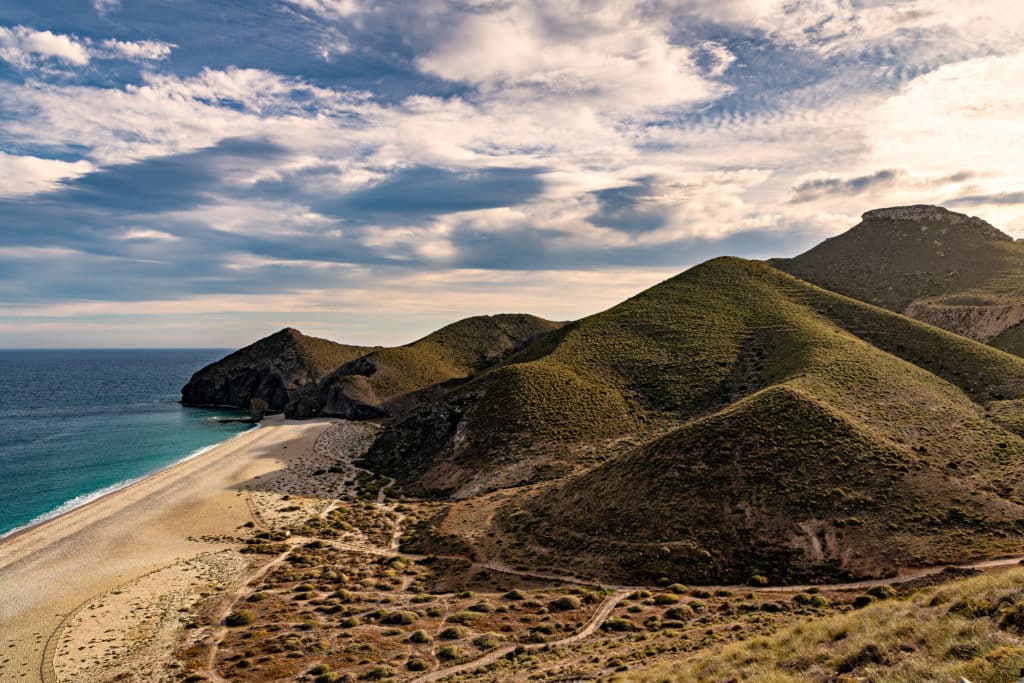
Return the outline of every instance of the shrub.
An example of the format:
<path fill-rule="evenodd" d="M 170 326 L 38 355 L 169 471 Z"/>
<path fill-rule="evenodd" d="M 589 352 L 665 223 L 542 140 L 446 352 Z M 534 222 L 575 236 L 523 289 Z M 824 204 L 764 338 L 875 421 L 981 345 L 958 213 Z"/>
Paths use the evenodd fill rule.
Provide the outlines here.
<path fill-rule="evenodd" d="M 483 650 L 490 650 L 498 647 L 501 643 L 502 639 L 500 635 L 493 633 L 486 633 L 477 637 L 472 641 L 475 646 Z"/>
<path fill-rule="evenodd" d="M 447 617 L 447 621 L 450 623 L 459 624 L 468 624 L 481 618 L 481 614 L 473 612 L 460 611 L 452 614 Z"/>
<path fill-rule="evenodd" d="M 805 592 L 797 593 L 793 598 L 793 602 L 804 605 L 809 605 L 813 596 L 809 593 Z"/>
<path fill-rule="evenodd" d="M 421 630 L 414 631 L 409 637 L 409 642 L 420 644 L 432 642 L 432 638 L 425 630 L 419 629 Z"/>
<path fill-rule="evenodd" d="M 366 680 L 380 680 L 393 677 L 395 673 L 391 666 L 381 665 L 373 668 L 363 675 L 362 678 Z"/>
<path fill-rule="evenodd" d="M 870 588 L 867 592 L 867 594 L 879 600 L 884 600 L 896 597 L 898 595 L 896 590 L 891 585 L 878 585 Z"/>
<path fill-rule="evenodd" d="M 225 619 L 225 624 L 230 627 L 238 627 L 250 625 L 255 621 L 257 616 L 254 612 L 247 610 L 241 610 L 230 613 Z"/>
<path fill-rule="evenodd" d="M 341 621 L 339 625 L 342 628 L 353 628 L 360 625 L 360 620 L 356 617 L 348 617 Z"/>
<path fill-rule="evenodd" d="M 618 617 L 614 617 L 607 620 L 602 626 L 603 629 L 621 632 L 627 632 L 640 630 L 634 623 L 627 619 Z"/>
<path fill-rule="evenodd" d="M 679 606 L 668 609 L 665 613 L 665 617 L 668 619 L 680 621 L 684 621 L 690 618 L 694 615 L 694 610 L 688 605 L 681 605 Z"/>
<path fill-rule="evenodd" d="M 557 598 L 550 603 L 550 607 L 555 610 L 564 611 L 579 609 L 581 602 L 579 598 L 575 596 L 568 595 Z"/>
<path fill-rule="evenodd" d="M 469 631 L 465 627 L 459 626 L 452 626 L 454 627 L 449 627 L 440 632 L 439 638 L 446 640 L 456 640 L 464 638 L 468 635 Z"/>
<path fill-rule="evenodd" d="M 678 583 L 673 583 L 666 588 L 671 592 L 680 595 L 684 594 L 688 591 L 688 587 L 682 584 Z"/>
<path fill-rule="evenodd" d="M 1013 632 L 1019 634 L 1024 634 L 1024 604 L 1016 604 L 1006 609 L 1001 618 L 999 624 L 1000 629 Z"/>
<path fill-rule="evenodd" d="M 481 613 L 489 613 L 494 611 L 494 607 L 489 602 L 485 601 L 481 601 L 468 607 L 467 609 L 474 612 Z"/>
<path fill-rule="evenodd" d="M 858 609 L 863 608 L 867 606 L 876 601 L 876 599 L 873 595 L 865 594 L 856 597 L 853 602 L 853 606 Z"/>
<path fill-rule="evenodd" d="M 428 662 L 420 657 L 415 657 L 410 659 L 406 663 L 406 667 L 409 671 L 418 672 L 426 671 L 429 667 Z"/>
<path fill-rule="evenodd" d="M 956 614 L 971 618 L 979 618 L 986 617 L 992 613 L 993 607 L 989 601 L 983 598 L 968 597 L 961 600 L 950 607 L 949 613 Z"/>
<path fill-rule="evenodd" d="M 515 589 L 504 594 L 503 597 L 504 599 L 513 601 L 517 601 L 526 600 L 526 595 L 522 591 Z"/>
<path fill-rule="evenodd" d="M 757 586 L 762 587 L 768 585 L 768 578 L 760 574 L 755 574 L 750 577 L 749 582 L 751 586 Z"/>
<path fill-rule="evenodd" d="M 315 676 L 318 675 L 328 673 L 331 671 L 331 667 L 325 663 L 321 663 L 316 665 L 309 669 L 308 673 Z"/>
<path fill-rule="evenodd" d="M 679 603 L 679 599 L 677 596 L 670 593 L 663 593 L 656 596 L 655 595 L 654 602 L 657 605 L 670 605 Z"/>
<path fill-rule="evenodd" d="M 457 647 L 452 645 L 441 648 L 437 653 L 437 658 L 444 660 L 451 660 L 458 659 L 461 655 L 461 653 Z"/>
<path fill-rule="evenodd" d="M 850 655 L 838 662 L 836 667 L 837 673 L 842 674 L 850 673 L 859 668 L 868 664 L 882 664 L 885 660 L 885 656 L 879 647 L 874 644 L 869 644 L 857 652 Z"/>
<path fill-rule="evenodd" d="M 261 602 L 269 597 L 267 593 L 263 592 L 256 592 L 249 596 L 247 599 L 248 602 Z"/>
<path fill-rule="evenodd" d="M 419 619 L 419 615 L 415 612 L 409 611 L 395 611 L 387 614 L 381 619 L 382 623 L 390 625 L 410 625 L 414 623 Z"/>
<path fill-rule="evenodd" d="M 825 608 L 830 606 L 831 604 L 830 600 L 822 595 L 816 594 L 811 597 L 810 604 L 812 607 L 819 608 Z"/>

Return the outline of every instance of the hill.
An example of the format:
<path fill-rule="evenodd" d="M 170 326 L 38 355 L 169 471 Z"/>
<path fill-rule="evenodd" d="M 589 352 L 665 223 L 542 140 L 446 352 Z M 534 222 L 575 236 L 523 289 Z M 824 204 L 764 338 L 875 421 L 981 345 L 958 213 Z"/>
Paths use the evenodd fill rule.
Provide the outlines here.
<path fill-rule="evenodd" d="M 292 328 L 285 328 L 197 371 L 182 389 L 182 404 L 196 406 L 209 405 L 248 408 L 250 400 L 256 398 L 266 400 L 270 410 L 281 411 L 309 385 L 318 381 L 343 364 L 370 351 L 368 348 L 340 344 L 324 339 L 307 336 Z"/>
<path fill-rule="evenodd" d="M 314 413 L 355 419 L 385 416 L 405 410 L 451 383 L 460 381 L 499 361 L 538 337 L 563 325 L 525 314 L 503 314 L 468 318 L 449 325 L 413 343 L 400 347 L 376 349 L 339 367 L 316 387 Z M 428 396 L 413 396 L 426 391 Z"/>
<path fill-rule="evenodd" d="M 864 213 L 862 223 L 794 258 L 771 260 L 773 266 L 833 291 L 893 310 L 1020 355 L 1024 350 L 1024 331 L 1019 327 L 1024 318 L 1024 246 L 982 220 L 937 207 L 922 205 L 875 210 Z"/>
<path fill-rule="evenodd" d="M 459 533 L 455 527 L 488 530 L 474 536 L 478 554 L 517 563 L 542 564 L 628 580 L 745 581 L 756 572 L 772 581 L 882 575 L 901 567 L 997 553 L 1019 544 L 1024 508 L 1021 480 L 1024 442 L 1016 433 L 1024 387 L 1024 360 L 964 338 L 813 286 L 763 264 L 724 257 L 698 266 L 615 307 L 550 334 L 390 427 L 371 452 L 368 461 L 403 483 L 409 493 L 465 497 L 497 487 L 542 482 L 509 494 L 458 504 L 432 525 L 434 534 Z"/>

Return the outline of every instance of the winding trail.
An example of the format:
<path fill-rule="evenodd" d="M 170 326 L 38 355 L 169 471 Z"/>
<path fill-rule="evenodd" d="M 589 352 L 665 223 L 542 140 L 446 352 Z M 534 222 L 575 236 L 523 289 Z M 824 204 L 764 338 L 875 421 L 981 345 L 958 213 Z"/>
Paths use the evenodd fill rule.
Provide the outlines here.
<path fill-rule="evenodd" d="M 536 651 L 540 649 L 571 645 L 583 640 L 591 635 L 602 626 L 614 609 L 631 591 L 621 590 L 606 598 L 582 629 L 570 636 L 556 641 L 523 645 L 519 644 L 511 644 L 498 648 L 467 662 L 434 671 L 412 680 L 412 683 L 431 683 L 451 676 L 476 670 L 493 664 L 519 648 L 523 651 Z"/>
<path fill-rule="evenodd" d="M 295 545 L 291 543 L 287 550 L 283 552 L 264 565 L 248 578 L 214 616 L 214 623 L 219 625 L 218 630 L 214 632 L 207 659 L 204 675 L 209 679 L 218 683 L 227 683 L 227 681 L 216 672 L 216 660 L 221 645 L 229 630 L 224 621 L 242 599 L 251 593 L 250 589 L 253 584 L 267 575 L 275 568 L 284 562 Z"/>

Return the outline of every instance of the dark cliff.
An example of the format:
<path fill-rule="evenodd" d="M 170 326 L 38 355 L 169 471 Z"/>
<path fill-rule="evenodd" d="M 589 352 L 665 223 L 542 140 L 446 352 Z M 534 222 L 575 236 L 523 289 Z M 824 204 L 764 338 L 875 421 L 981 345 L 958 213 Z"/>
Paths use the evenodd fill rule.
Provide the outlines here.
<path fill-rule="evenodd" d="M 282 411 L 305 390 L 347 362 L 368 352 L 369 348 L 343 345 L 323 339 L 307 336 L 292 328 L 286 328 L 237 351 L 197 371 L 182 389 L 182 404 L 195 406 L 212 405 L 248 408 L 252 399 L 266 400 L 270 411 Z"/>

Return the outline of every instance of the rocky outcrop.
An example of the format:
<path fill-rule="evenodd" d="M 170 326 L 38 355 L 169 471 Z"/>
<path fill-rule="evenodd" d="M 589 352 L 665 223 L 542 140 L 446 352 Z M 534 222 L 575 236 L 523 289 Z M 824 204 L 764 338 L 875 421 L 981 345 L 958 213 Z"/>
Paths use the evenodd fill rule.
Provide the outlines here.
<path fill-rule="evenodd" d="M 957 304 L 928 301 L 915 301 L 904 311 L 907 316 L 984 343 L 989 342 L 1010 328 L 1024 321 L 1024 303 L 1017 302 L 994 304 Z"/>
<path fill-rule="evenodd" d="M 922 225 L 922 229 L 937 228 L 944 226 L 964 227 L 970 229 L 977 238 L 985 238 L 994 240 L 1014 242 L 1013 238 L 1007 235 L 980 218 L 950 211 L 940 206 L 926 205 L 912 205 L 877 209 L 865 212 L 862 216 L 863 222 L 886 221 L 896 221 L 918 223 Z"/>
<path fill-rule="evenodd" d="M 229 406 L 247 410 L 253 398 L 266 401 L 268 411 L 278 412 L 302 396 L 313 385 L 346 361 L 369 350 L 362 347 L 352 347 L 305 335 L 293 328 L 286 328 L 199 370 L 182 389 L 182 404 L 196 406 Z"/>

